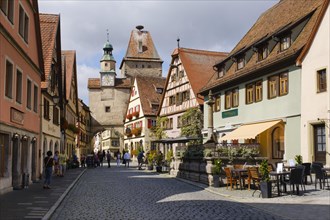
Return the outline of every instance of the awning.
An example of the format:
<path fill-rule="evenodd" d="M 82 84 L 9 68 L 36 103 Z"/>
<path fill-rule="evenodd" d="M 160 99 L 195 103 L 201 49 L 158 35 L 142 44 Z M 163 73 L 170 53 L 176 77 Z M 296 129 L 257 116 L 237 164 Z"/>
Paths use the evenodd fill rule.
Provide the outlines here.
<path fill-rule="evenodd" d="M 227 134 L 219 140 L 222 140 L 220 141 L 226 140 L 245 139 L 253 139 L 258 135 L 264 131 L 272 127 L 282 121 L 283 120 L 275 120 L 277 121 L 264 122 L 262 123 L 246 124 L 239 127 L 233 131 Z"/>

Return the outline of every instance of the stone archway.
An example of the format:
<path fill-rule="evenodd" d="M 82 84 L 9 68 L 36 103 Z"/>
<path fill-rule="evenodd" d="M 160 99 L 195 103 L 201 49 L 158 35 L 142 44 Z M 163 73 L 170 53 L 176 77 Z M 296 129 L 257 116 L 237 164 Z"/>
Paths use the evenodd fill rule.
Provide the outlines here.
<path fill-rule="evenodd" d="M 54 151 L 53 140 L 50 140 L 49 146 L 49 150 L 53 153 L 54 156 Z"/>
<path fill-rule="evenodd" d="M 43 158 L 45 158 L 47 150 L 47 138 L 44 138 L 43 147 L 42 159 Z"/>

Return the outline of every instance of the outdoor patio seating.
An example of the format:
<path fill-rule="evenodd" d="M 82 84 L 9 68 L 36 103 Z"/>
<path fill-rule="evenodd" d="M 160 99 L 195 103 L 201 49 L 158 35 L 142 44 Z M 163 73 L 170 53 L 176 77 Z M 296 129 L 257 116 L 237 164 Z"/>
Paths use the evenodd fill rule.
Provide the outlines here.
<path fill-rule="evenodd" d="M 230 183 L 230 188 L 232 191 L 232 186 L 234 182 L 237 190 L 237 186 L 238 178 L 232 175 L 231 168 L 227 167 L 224 168 L 224 169 L 226 176 L 226 187 L 228 190 L 228 186 Z"/>
<path fill-rule="evenodd" d="M 327 174 L 323 169 L 322 171 L 322 167 L 318 164 L 314 163 L 312 165 L 312 170 L 314 171 L 315 175 L 315 190 L 317 187 L 317 183 L 319 180 L 320 188 L 321 190 L 323 185 L 323 189 L 325 186 L 325 181 L 327 181 L 327 186 L 329 186 L 328 180 L 329 176 L 327 176 Z"/>
<path fill-rule="evenodd" d="M 297 195 L 299 195 L 299 184 L 304 191 L 305 191 L 304 180 L 304 173 L 305 167 L 303 166 L 297 166 L 296 168 L 292 169 L 291 168 L 289 180 L 286 183 L 290 185 L 290 192 L 291 190 L 291 186 L 293 187 L 292 192 L 293 194 L 295 191 L 295 186 L 297 190 Z"/>
<path fill-rule="evenodd" d="M 312 184 L 313 183 L 312 179 L 311 170 L 311 163 L 302 163 L 302 164 L 305 168 L 304 172 L 305 184 L 306 186 L 307 184 L 307 176 L 310 176 L 310 180 Z"/>
<path fill-rule="evenodd" d="M 252 195 L 253 197 L 255 193 L 259 188 L 260 191 L 260 183 L 261 179 L 258 171 L 258 167 L 249 167 L 248 170 L 248 188 L 250 191 L 250 185 L 252 180 L 254 187 L 255 190 Z"/>

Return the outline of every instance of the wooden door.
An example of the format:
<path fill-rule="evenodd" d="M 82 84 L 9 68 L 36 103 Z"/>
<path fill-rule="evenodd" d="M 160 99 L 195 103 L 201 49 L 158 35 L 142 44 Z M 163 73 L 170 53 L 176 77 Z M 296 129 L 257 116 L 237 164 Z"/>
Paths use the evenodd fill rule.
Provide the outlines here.
<path fill-rule="evenodd" d="M 315 157 L 314 161 L 323 162 L 321 163 L 326 163 L 326 136 L 325 125 L 323 124 L 321 125 L 314 125 L 314 153 Z"/>

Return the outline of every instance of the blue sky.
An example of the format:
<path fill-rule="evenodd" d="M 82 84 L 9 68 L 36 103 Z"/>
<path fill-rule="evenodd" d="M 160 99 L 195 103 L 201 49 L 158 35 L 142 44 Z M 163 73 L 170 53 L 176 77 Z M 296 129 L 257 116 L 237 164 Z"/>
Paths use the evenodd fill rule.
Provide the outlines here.
<path fill-rule="evenodd" d="M 109 30 L 110 42 L 114 48 L 113 55 L 117 62 L 117 75 L 120 76 L 119 66 L 126 51 L 131 31 L 138 25 L 143 25 L 151 34 L 155 45 L 160 56 L 164 61 L 163 66 L 163 76 L 166 77 L 172 52 L 177 46 L 177 38 L 180 37 L 180 47 L 217 51 L 229 52 L 252 26 L 259 16 L 270 7 L 279 2 L 278 0 L 231 0 L 193 1 L 183 0 L 179 1 L 169 0 L 142 1 L 134 0 L 129 1 L 91 0 L 76 0 L 72 1 L 62 0 L 39 0 L 39 13 L 60 14 L 61 22 L 61 32 L 62 50 L 76 50 L 78 83 L 78 95 L 87 105 L 89 102 L 87 84 L 88 78 L 99 78 L 100 62 L 103 52 L 102 48 L 107 39 L 107 29 Z"/>

